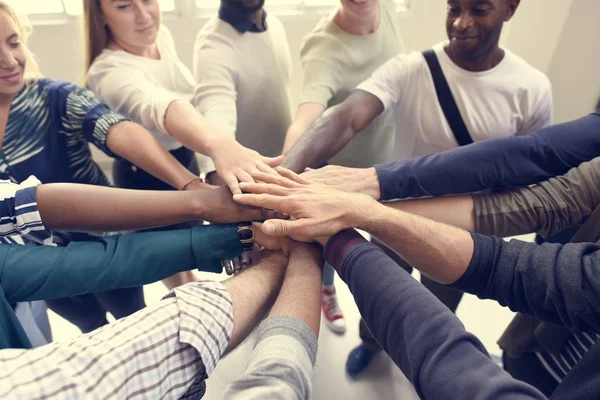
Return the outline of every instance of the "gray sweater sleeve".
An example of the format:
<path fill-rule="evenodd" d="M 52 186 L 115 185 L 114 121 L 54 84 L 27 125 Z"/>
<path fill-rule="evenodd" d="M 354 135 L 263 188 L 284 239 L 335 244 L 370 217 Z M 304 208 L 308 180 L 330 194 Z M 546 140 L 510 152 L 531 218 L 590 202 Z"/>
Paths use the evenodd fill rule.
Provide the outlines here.
<path fill-rule="evenodd" d="M 501 239 L 472 233 L 475 245 L 475 251 L 470 265 L 466 272 L 453 286 L 458 289 L 478 295 L 480 298 L 493 299 L 515 311 L 534 316 L 540 320 L 565 326 L 576 331 L 589 331 L 600 332 L 600 302 L 598 298 L 600 291 L 600 246 L 588 243 L 566 244 L 546 244 L 540 245 L 513 240 L 507 243 Z"/>
<path fill-rule="evenodd" d="M 312 387 L 311 383 L 312 373 L 317 351 L 317 338 L 307 324 L 297 318 L 282 316 L 266 318 L 257 329 L 257 341 L 249 363 L 244 374 L 230 384 L 224 394 L 222 399 L 286 399 L 306 399 L 310 398 Z"/>
<path fill-rule="evenodd" d="M 500 236 L 504 237 L 533 232 L 539 233 L 543 238 L 580 223 L 591 214 L 600 202 L 600 157 L 570 170 L 567 174 L 542 182 L 534 186 L 511 190 L 501 193 L 474 195 L 474 200 L 476 216 L 476 231 L 483 234 Z"/>

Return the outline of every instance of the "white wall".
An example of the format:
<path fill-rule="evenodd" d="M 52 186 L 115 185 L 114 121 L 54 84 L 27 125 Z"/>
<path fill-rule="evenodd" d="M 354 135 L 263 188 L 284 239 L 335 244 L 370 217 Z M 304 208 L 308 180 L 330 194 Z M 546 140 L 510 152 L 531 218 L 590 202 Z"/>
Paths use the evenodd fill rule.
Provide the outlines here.
<path fill-rule="evenodd" d="M 549 75 L 555 88 L 555 112 L 557 121 L 574 118 L 587 112 L 600 94 L 598 72 L 600 59 L 599 32 L 600 26 L 595 19 L 600 15 L 600 0 L 523 0 L 512 22 L 506 26 L 502 39 L 502 44 L 517 53 L 537 68 Z M 50 77 L 80 82 L 83 74 L 82 30 L 78 19 L 62 24 L 36 25 L 29 45 L 38 57 L 43 73 Z M 413 0 L 409 11 L 399 13 L 404 41 L 408 50 L 422 50 L 445 38 L 445 16 L 446 8 L 444 0 Z M 292 96 L 295 102 L 300 98 L 302 69 L 299 57 L 299 49 L 302 38 L 317 24 L 318 16 L 293 17 L 282 16 L 293 58 Z M 169 17 L 164 20 L 175 38 L 180 58 L 191 68 L 191 51 L 196 33 L 207 19 L 183 17 Z"/>
<path fill-rule="evenodd" d="M 573 0 L 523 0 L 505 33 L 504 45 L 525 59 L 531 64 L 543 72 L 547 73 L 563 29 L 568 17 Z"/>
<path fill-rule="evenodd" d="M 553 84 L 553 89 L 555 110 L 554 121 L 559 122 L 568 121 L 579 117 L 588 112 L 592 111 L 600 98 L 600 25 L 598 21 L 600 14 L 600 0 L 574 0 L 571 8 L 567 23 L 566 23 L 549 67 L 548 74 Z"/>

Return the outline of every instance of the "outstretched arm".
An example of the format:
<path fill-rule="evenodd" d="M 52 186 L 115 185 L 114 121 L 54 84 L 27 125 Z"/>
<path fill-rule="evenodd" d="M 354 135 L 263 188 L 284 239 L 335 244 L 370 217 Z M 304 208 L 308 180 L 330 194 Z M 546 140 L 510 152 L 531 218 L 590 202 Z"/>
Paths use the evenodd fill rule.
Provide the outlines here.
<path fill-rule="evenodd" d="M 236 224 L 204 226 L 192 229 L 138 233 L 108 237 L 92 242 L 72 242 L 64 247 L 38 246 L 34 244 L 20 245 L 2 245 L 0 249 L 2 253 L 0 271 L 3 291 L 9 303 L 67 297 L 146 284 L 157 281 L 178 272 L 197 268 L 209 272 L 221 272 L 221 259 L 233 258 L 241 254 L 242 248 Z"/>
<path fill-rule="evenodd" d="M 475 398 L 513 399 L 541 399 L 546 398 L 532 386 L 514 379 L 491 360 L 481 342 L 473 335 L 467 332 L 457 317 L 425 288 L 377 247 L 352 230 L 340 232 L 329 240 L 325 249 L 325 257 L 348 285 L 363 318 L 376 339 L 408 378 L 421 398 L 442 398 L 452 399 Z"/>
<path fill-rule="evenodd" d="M 280 169 L 289 178 L 281 177 L 278 184 L 244 184 L 244 190 L 261 194 L 236 196 L 236 200 L 249 204 L 259 200 L 264 207 L 278 209 L 296 218 L 292 221 L 266 221 L 263 226 L 265 233 L 294 236 L 305 240 L 329 236 L 341 230 L 354 227 L 365 230 L 380 239 L 399 253 L 403 259 L 429 277 L 443 284 L 458 283 L 458 288 L 486 298 L 495 299 L 514 310 L 532 315 L 542 320 L 561 324 L 579 330 L 600 329 L 600 306 L 593 295 L 600 289 L 600 278 L 593 272 L 600 262 L 600 252 L 597 246 L 589 244 L 557 246 L 541 246 L 513 241 L 509 243 L 464 231 L 455 227 L 389 208 L 365 195 L 350 194 L 320 185 L 310 183 L 292 172 Z"/>
<path fill-rule="evenodd" d="M 600 128 L 600 111 L 574 121 L 541 129 L 529 135 L 488 140 L 440 153 L 393 163 L 376 166 L 381 188 L 381 200 L 388 200 L 399 198 L 434 196 L 475 192 L 480 190 L 522 186 L 536 183 L 564 173 L 584 162 L 600 156 L 600 136 L 597 132 Z"/>
<path fill-rule="evenodd" d="M 328 110 L 312 124 L 310 128 L 298 139 L 296 143 L 287 153 L 283 166 L 296 172 L 301 172 L 308 167 L 318 167 L 340 151 L 357 133 L 383 112 L 383 104 L 376 96 L 361 90 L 355 90 L 343 103 Z"/>
<path fill-rule="evenodd" d="M 378 200 L 386 200 L 468 193 L 491 189 L 518 187 L 537 183 L 566 172 L 584 162 L 600 156 L 600 137 L 597 133 L 600 128 L 600 111 L 567 123 L 543 128 L 529 135 L 487 140 L 444 152 L 376 166 L 375 168 L 361 169 L 332 166 L 307 172 L 305 176 L 310 180 L 333 186 L 345 191 L 365 193 Z"/>
<path fill-rule="evenodd" d="M 37 202 L 43 223 L 47 229 L 54 230 L 87 231 L 105 231 L 143 229 L 194 220 L 206 220 L 213 223 L 228 223 L 253 220 L 263 220 L 272 213 L 257 208 L 240 206 L 233 202 L 231 193 L 227 187 L 216 188 L 211 186 L 190 191 L 146 191 L 119 189 L 88 185 L 58 183 L 37 186 Z"/>
<path fill-rule="evenodd" d="M 301 244 L 292 245 L 288 266 L 280 292 L 268 316 L 258 328 L 257 341 L 248 366 L 244 374 L 230 384 L 223 396 L 226 399 L 234 399 L 252 393 L 259 393 L 263 397 L 271 399 L 310 398 L 312 369 L 315 362 L 317 350 L 317 337 L 319 332 L 322 265 L 320 246 Z"/>
<path fill-rule="evenodd" d="M 277 293 L 284 275 L 286 258 L 280 253 L 261 252 L 256 255 L 257 265 L 224 282 L 204 281 L 192 283 L 176 289 L 160 301 L 124 319 L 118 324 L 110 324 L 66 343 L 50 343 L 48 347 L 32 349 L 6 349 L 0 351 L 0 362 L 11 369 L 0 378 L 0 398 L 34 398 L 47 397 L 66 398 L 88 393 L 102 397 L 124 397 L 133 392 L 141 393 L 148 398 L 161 398 L 166 396 L 198 398 L 205 388 L 204 379 L 211 375 L 223 353 L 242 341 L 253 327 L 261 321 Z M 15 318 L 12 324 L 3 327 L 13 338 L 24 334 Z M 4 341 L 1 345 L 13 347 L 28 345 L 14 341 Z M 98 363 L 98 346 L 103 349 L 102 362 Z M 80 361 L 74 370 L 73 357 Z M 29 377 L 25 383 L 22 379 L 22 373 Z"/>

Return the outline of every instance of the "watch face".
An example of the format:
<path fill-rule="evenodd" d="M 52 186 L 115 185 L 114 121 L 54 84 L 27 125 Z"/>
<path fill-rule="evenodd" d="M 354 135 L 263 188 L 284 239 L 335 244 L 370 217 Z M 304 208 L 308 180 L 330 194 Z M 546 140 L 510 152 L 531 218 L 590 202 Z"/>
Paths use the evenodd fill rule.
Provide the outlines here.
<path fill-rule="evenodd" d="M 254 235 L 254 233 L 252 229 L 248 227 L 244 228 L 239 228 L 238 230 L 240 238 L 240 240 L 245 241 L 249 241 L 253 239 Z"/>

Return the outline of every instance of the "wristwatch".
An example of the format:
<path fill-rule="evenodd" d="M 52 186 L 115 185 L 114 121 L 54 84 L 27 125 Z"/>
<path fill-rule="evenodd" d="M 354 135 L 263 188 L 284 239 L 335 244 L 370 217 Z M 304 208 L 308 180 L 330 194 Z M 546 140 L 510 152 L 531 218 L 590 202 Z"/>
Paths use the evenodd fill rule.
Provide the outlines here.
<path fill-rule="evenodd" d="M 248 252 L 252 250 L 254 246 L 254 232 L 252 228 L 252 222 L 239 222 L 237 228 L 239 237 L 243 252 Z"/>
<path fill-rule="evenodd" d="M 251 222 L 239 222 L 237 229 L 240 242 L 242 246 L 242 254 L 234 259 L 229 259 L 221 260 L 221 265 L 229 276 L 237 273 L 243 269 L 252 265 L 252 258 L 250 254 L 254 246 L 254 233 Z"/>

